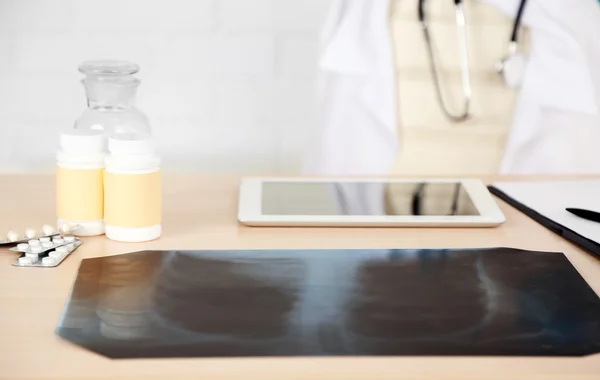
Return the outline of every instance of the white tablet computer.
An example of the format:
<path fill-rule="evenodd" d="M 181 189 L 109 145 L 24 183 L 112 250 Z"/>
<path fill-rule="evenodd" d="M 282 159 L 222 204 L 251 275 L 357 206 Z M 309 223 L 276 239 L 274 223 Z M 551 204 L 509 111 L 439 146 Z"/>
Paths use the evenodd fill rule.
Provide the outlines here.
<path fill-rule="evenodd" d="M 474 179 L 422 179 L 326 178 L 245 178 L 241 181 L 238 210 L 238 220 L 244 224 L 254 226 L 366 226 L 447 227 L 486 227 L 497 226 L 505 221 L 505 217 L 482 181 Z"/>

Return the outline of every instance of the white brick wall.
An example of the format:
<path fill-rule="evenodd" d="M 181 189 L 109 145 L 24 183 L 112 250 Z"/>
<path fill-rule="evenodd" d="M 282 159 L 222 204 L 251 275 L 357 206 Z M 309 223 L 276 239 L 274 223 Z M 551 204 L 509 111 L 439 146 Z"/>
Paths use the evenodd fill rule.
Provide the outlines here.
<path fill-rule="evenodd" d="M 273 30 L 274 22 L 274 15 L 273 2 L 278 0 L 253 0 L 249 1 L 231 0 L 220 0 L 216 2 L 218 17 L 218 23 L 220 28 L 227 32 L 261 32 L 268 33 Z"/>
<path fill-rule="evenodd" d="M 0 0 L 0 172 L 33 171 L 52 171 L 58 130 L 70 126 L 86 106 L 77 66 L 82 60 L 97 58 L 115 58 L 132 60 L 141 65 L 138 105 L 149 115 L 155 135 L 161 140 L 166 168 L 170 170 L 261 173 L 288 173 L 296 171 L 305 148 L 302 144 L 314 131 L 313 87 L 316 71 L 317 43 L 320 29 L 331 0 L 67 0 Z"/>

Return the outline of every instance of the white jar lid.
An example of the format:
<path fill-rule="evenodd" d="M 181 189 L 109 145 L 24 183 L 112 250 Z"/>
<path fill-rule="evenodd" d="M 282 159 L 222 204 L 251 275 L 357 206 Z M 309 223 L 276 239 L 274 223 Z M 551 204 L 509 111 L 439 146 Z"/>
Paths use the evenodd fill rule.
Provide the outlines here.
<path fill-rule="evenodd" d="M 129 134 L 118 134 L 111 136 L 108 141 L 108 148 L 110 153 L 114 155 L 152 155 L 156 153 L 156 149 L 154 141 L 148 134 L 139 134 L 131 133 Z"/>
<path fill-rule="evenodd" d="M 60 146 L 62 151 L 66 153 L 84 153 L 88 154 L 103 153 L 105 145 L 104 135 L 103 131 L 78 130 L 74 129 L 60 134 Z"/>

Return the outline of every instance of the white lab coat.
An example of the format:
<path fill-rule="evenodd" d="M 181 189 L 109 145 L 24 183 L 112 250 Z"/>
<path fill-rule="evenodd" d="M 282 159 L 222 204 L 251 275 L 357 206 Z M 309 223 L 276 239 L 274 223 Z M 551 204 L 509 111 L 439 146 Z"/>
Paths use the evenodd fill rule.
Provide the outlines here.
<path fill-rule="evenodd" d="M 522 85 L 519 90 L 514 116 L 501 166 L 501 173 L 524 174 L 573 174 L 600 173 L 600 114 L 600 44 L 596 41 L 600 33 L 600 5 L 594 0 L 528 0 L 522 23 L 530 28 L 531 47 Z M 514 16 L 519 0 L 481 0 L 498 8 L 509 15 Z"/>
<path fill-rule="evenodd" d="M 389 0 L 334 0 L 322 33 L 321 52 L 319 61 L 320 85 L 320 134 L 316 144 L 316 155 L 312 149 L 304 167 L 304 174 L 317 175 L 348 175 L 387 174 L 393 165 L 397 152 L 394 64 L 392 41 L 389 30 Z"/>
<path fill-rule="evenodd" d="M 395 76 L 392 40 L 389 29 L 389 0 L 334 0 L 323 30 L 319 63 L 320 85 L 320 132 L 315 153 L 308 157 L 304 169 L 304 174 L 324 176 L 343 176 L 388 174 L 396 158 L 398 146 L 396 130 L 397 126 L 395 102 Z M 333 194 L 340 212 L 347 214 L 362 214 L 381 215 L 385 214 L 384 184 L 361 184 L 345 183 L 332 185 Z"/>

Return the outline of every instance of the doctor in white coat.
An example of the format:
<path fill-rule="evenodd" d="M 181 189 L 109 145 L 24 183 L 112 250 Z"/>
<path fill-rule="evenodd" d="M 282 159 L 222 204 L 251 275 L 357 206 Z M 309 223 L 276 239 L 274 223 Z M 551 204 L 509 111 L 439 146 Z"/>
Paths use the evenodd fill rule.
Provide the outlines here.
<path fill-rule="evenodd" d="M 600 4 L 595 0 L 527 0 L 523 22 L 530 29 L 531 49 L 517 101 L 500 172 L 516 174 L 573 174 L 600 173 L 600 44 L 596 41 L 600 33 Z M 335 0 L 323 33 L 321 58 L 319 63 L 321 74 L 321 137 L 305 168 L 305 174 L 340 175 L 387 174 L 391 168 L 397 153 L 394 65 L 392 42 L 389 32 L 389 0 L 356 1 L 352 0 Z M 481 0 L 513 17 L 521 0 Z"/>
<path fill-rule="evenodd" d="M 501 173 L 522 174 L 581 174 L 600 173 L 600 44 L 598 40 L 600 33 L 600 4 L 595 0 L 527 0 L 522 23 L 530 28 L 531 47 L 520 90 L 501 168 Z M 513 17 L 521 0 L 481 0 L 498 8 Z"/>

